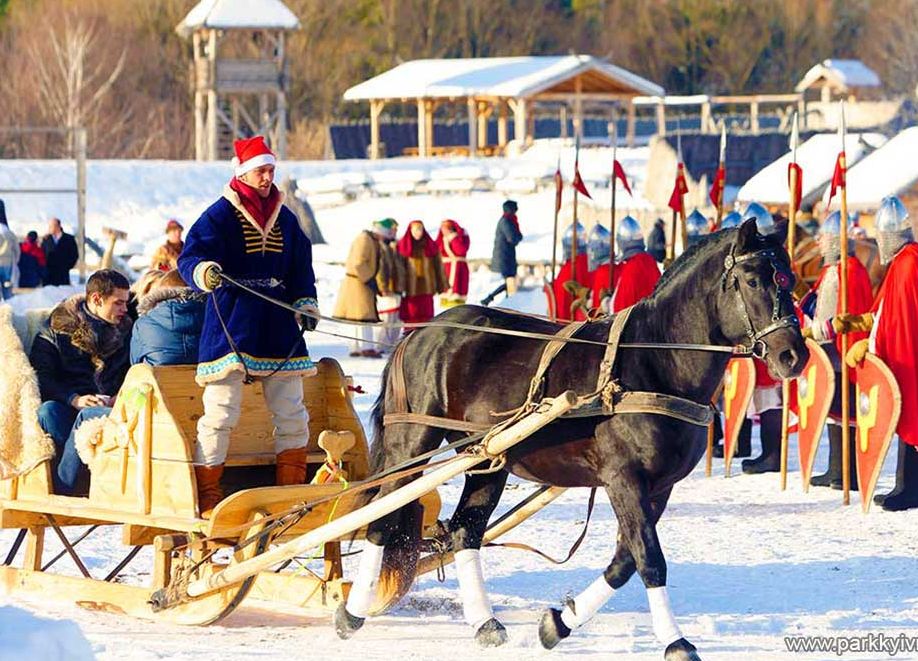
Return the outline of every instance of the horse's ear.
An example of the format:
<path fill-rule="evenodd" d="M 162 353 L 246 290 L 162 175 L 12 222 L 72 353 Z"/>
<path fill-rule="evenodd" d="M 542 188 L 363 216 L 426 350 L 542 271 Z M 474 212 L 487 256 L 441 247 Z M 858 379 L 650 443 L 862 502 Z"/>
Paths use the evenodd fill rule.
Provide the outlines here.
<path fill-rule="evenodd" d="M 742 223 L 738 230 L 738 235 L 736 243 L 736 247 L 740 253 L 745 252 L 754 248 L 757 234 L 757 226 L 755 218 L 750 218 Z"/>

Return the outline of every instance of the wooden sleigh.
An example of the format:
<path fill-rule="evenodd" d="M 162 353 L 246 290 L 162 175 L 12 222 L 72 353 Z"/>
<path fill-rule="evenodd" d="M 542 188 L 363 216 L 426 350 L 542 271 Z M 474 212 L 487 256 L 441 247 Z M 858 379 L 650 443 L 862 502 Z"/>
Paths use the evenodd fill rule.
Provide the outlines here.
<path fill-rule="evenodd" d="M 258 383 L 244 389 L 241 419 L 232 435 L 223 483 L 228 494 L 207 520 L 200 517 L 192 459 L 198 418 L 202 415 L 201 388 L 194 383 L 194 366 L 132 366 L 94 448 L 88 498 L 53 495 L 48 461 L 21 476 L 0 482 L 0 527 L 20 530 L 0 569 L 0 593 L 72 601 L 85 608 L 198 626 L 219 621 L 247 599 L 264 608 L 312 614 L 333 611 L 347 596 L 351 583 L 343 576 L 341 542 L 361 537 L 366 524 L 386 513 L 375 505 L 359 507 L 359 495 L 347 490 L 368 477 L 367 439 L 351 400 L 348 381 L 336 360 L 319 360 L 317 376 L 304 378 L 304 397 L 310 417 L 309 478 L 330 462 L 339 465 L 347 479 L 296 486 L 274 486 L 273 426 Z M 92 573 L 79 555 L 78 543 L 100 526 L 121 526 L 126 555 L 104 578 Z M 422 503 L 424 530 L 434 533 L 440 508 L 436 487 L 466 469 L 447 465 L 424 475 L 392 495 Z M 564 492 L 564 488 L 545 488 L 493 524 L 485 538 L 487 542 L 512 529 Z M 124 570 L 145 547 L 153 550 L 153 567 L 148 585 L 122 583 Z M 400 598 L 411 585 L 381 586 L 375 610 L 380 611 Z M 453 559 L 449 553 L 420 558 L 419 573 L 435 570 Z M 66 555 L 81 573 L 79 577 L 49 571 Z M 65 550 L 50 560 L 43 546 L 49 531 Z M 532 422 L 524 419 L 506 431 L 518 443 Z M 90 526 L 77 536 L 67 529 L 73 526 Z M 322 569 L 309 569 L 304 561 L 322 562 Z M 470 467 L 481 460 L 460 457 Z M 322 443 L 328 437 L 346 443 Z M 198 586 L 198 593 L 191 597 L 189 587 Z"/>

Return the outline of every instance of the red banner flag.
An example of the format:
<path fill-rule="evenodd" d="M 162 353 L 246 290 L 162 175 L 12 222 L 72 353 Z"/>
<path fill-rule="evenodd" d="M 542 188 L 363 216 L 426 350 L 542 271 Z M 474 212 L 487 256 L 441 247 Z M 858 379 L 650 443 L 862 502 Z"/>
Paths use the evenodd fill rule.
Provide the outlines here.
<path fill-rule="evenodd" d="M 622 182 L 623 185 L 628 194 L 633 197 L 633 195 L 626 177 L 623 167 L 620 162 L 616 159 L 613 164 L 613 186 L 614 184 L 614 180 L 617 179 Z"/>
<path fill-rule="evenodd" d="M 831 182 L 829 198 L 826 207 L 828 209 L 835 194 L 838 188 L 844 187 L 846 184 L 846 178 L 845 173 L 846 169 L 845 164 L 845 152 L 843 151 L 838 154 Z"/>
<path fill-rule="evenodd" d="M 684 174 L 684 166 L 679 162 L 674 187 L 668 205 L 674 212 L 683 212 L 683 201 L 682 196 L 688 192 L 687 185 Z"/>
<path fill-rule="evenodd" d="M 788 163 L 788 181 L 789 191 L 792 184 L 791 172 L 796 172 L 796 179 L 795 190 L 790 191 L 795 202 L 793 207 L 799 210 L 802 199 L 802 168 L 795 162 Z"/>
<path fill-rule="evenodd" d="M 559 167 L 554 174 L 554 180 L 556 188 L 555 209 L 555 213 L 558 213 L 560 211 L 562 204 L 562 199 L 563 181 L 561 173 Z"/>
<path fill-rule="evenodd" d="M 579 172 L 579 164 L 575 161 L 575 168 L 574 177 L 572 183 L 572 187 L 576 189 L 580 193 L 584 195 L 588 198 L 592 199 L 592 198 L 585 185 Z"/>
<path fill-rule="evenodd" d="M 726 172 L 724 163 L 722 161 L 718 166 L 718 167 L 714 177 L 709 195 L 709 197 L 712 203 L 716 208 L 720 208 L 722 206 Z"/>

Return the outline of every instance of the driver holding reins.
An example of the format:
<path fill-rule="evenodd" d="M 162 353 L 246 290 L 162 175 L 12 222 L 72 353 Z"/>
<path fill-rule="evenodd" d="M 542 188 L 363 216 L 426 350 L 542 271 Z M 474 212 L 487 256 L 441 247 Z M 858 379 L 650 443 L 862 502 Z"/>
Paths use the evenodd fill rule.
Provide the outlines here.
<path fill-rule="evenodd" d="M 239 420 L 243 384 L 261 380 L 266 404 L 273 417 L 277 485 L 303 484 L 306 476 L 308 414 L 303 401 L 302 377 L 316 372 L 303 340 L 300 322 L 306 330 L 314 330 L 317 319 L 288 311 L 223 281 L 223 272 L 242 284 L 306 312 L 318 312 L 310 241 L 299 228 L 295 215 L 284 204 L 284 194 L 273 184 L 276 159 L 261 136 L 235 141 L 234 175 L 220 197 L 191 227 L 177 265 L 185 281 L 208 293 L 195 380 L 204 387 L 202 417 L 198 420 L 194 462 L 200 513 L 206 517 L 223 496 L 220 484 L 231 433 Z"/>

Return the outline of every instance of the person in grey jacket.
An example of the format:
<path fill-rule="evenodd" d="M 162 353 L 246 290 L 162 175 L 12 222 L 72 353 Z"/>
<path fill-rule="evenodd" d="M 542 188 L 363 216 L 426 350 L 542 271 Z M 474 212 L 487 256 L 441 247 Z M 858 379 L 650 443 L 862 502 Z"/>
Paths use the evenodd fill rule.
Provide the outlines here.
<path fill-rule="evenodd" d="M 516 274 L 517 270 L 516 247 L 523 239 L 516 213 L 518 209 L 517 203 L 513 200 L 506 200 L 503 204 L 503 214 L 497 224 L 490 268 L 492 272 L 498 273 L 504 278 L 504 282 L 480 302 L 484 305 L 488 305 L 499 293 L 506 291 L 508 296 L 512 295 L 516 292 L 517 286 Z"/>
<path fill-rule="evenodd" d="M 18 239 L 8 226 L 4 203 L 0 199 L 0 300 L 5 300 L 11 297 L 20 254 L 20 248 Z"/>

